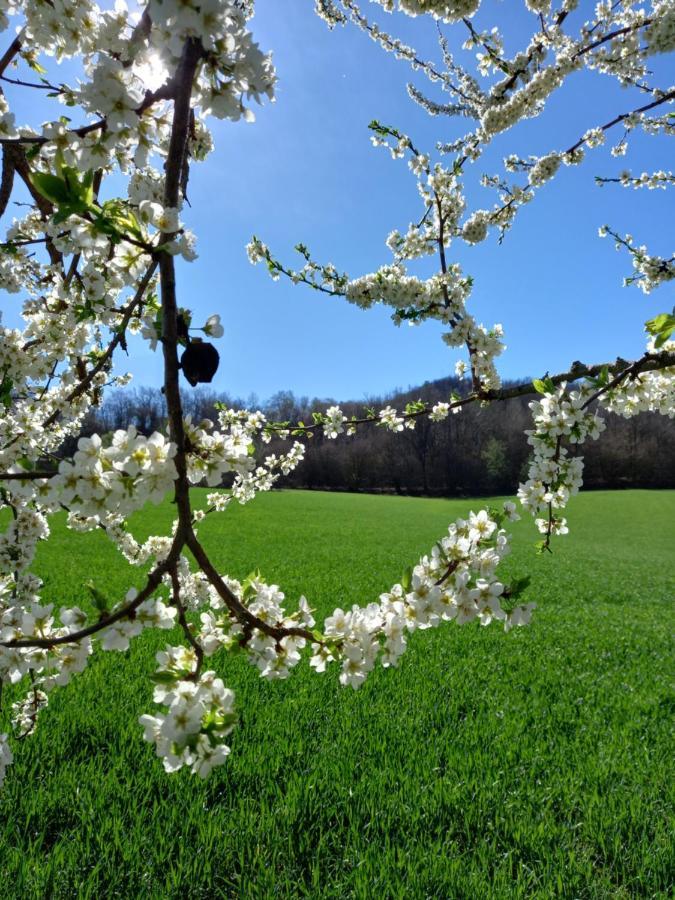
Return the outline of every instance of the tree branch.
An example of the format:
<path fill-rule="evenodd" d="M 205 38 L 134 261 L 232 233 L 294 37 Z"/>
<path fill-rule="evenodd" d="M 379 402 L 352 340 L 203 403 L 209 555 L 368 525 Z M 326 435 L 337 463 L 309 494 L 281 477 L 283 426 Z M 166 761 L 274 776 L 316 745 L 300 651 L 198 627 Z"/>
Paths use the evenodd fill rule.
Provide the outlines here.
<path fill-rule="evenodd" d="M 606 131 L 630 117 L 650 110 L 666 102 L 675 101 L 675 89 L 672 89 L 655 100 L 634 110 L 621 114 L 598 128 L 602 131 Z M 582 137 L 573 145 L 564 152 L 566 154 L 571 154 L 585 143 L 585 138 Z"/>
<path fill-rule="evenodd" d="M 668 368 L 675 368 L 675 351 L 649 352 L 636 361 L 632 362 L 618 359 L 613 363 L 604 363 L 588 365 L 578 362 L 573 363 L 569 371 L 548 376 L 555 386 L 565 382 L 573 382 L 585 377 L 595 377 L 606 371 L 615 376 L 613 382 L 605 387 L 596 396 L 616 386 L 624 379 L 645 372 L 662 370 Z M 538 394 L 531 379 L 510 387 L 470 393 L 466 396 L 448 404 L 450 410 L 459 409 L 477 401 L 502 401 L 522 396 Z M 270 425 L 270 431 L 295 431 L 310 432 L 323 428 L 323 422 L 299 426 L 286 424 L 278 426 Z M 373 416 L 368 416 L 357 419 L 348 420 L 345 424 L 351 427 L 368 424 L 379 424 L 380 420 Z M 401 414 L 403 419 L 414 419 L 429 415 L 433 407 L 428 405 L 423 409 Z"/>
<path fill-rule="evenodd" d="M 163 577 L 175 564 L 179 556 L 182 545 L 182 541 L 176 535 L 168 556 L 149 575 L 145 586 L 130 603 L 115 612 L 100 619 L 96 623 L 72 633 L 54 638 L 36 638 L 16 639 L 8 641 L 0 641 L 0 646 L 10 648 L 39 648 L 48 649 L 56 646 L 75 643 L 85 638 L 93 635 L 123 619 L 132 616 L 135 611 L 144 601 L 148 599 L 161 583 Z"/>
<path fill-rule="evenodd" d="M 122 342 L 126 328 L 131 318 L 143 299 L 145 292 L 157 269 L 157 262 L 153 261 L 147 270 L 137 289 L 136 294 L 127 307 L 122 320 L 117 328 L 116 332 L 105 351 L 96 364 L 70 393 L 65 400 L 65 404 L 70 404 L 79 397 L 87 390 L 98 373 L 103 370 L 111 358 L 116 348 Z M 56 422 L 62 413 L 58 409 L 48 417 L 43 424 L 43 428 L 47 428 Z"/>

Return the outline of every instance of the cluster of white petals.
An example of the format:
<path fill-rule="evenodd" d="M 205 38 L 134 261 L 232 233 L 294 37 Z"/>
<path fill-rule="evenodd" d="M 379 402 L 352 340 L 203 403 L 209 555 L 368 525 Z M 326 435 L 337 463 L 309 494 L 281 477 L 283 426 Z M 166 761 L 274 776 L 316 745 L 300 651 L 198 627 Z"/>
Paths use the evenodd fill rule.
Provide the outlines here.
<path fill-rule="evenodd" d="M 602 399 L 602 405 L 609 411 L 625 418 L 631 418 L 643 412 L 655 412 L 672 419 L 675 418 L 675 365 L 658 371 L 646 372 L 635 378 L 625 380 L 613 390 L 608 392 Z M 666 341 L 661 348 L 665 351 L 675 351 L 675 341 Z M 653 351 L 655 346 L 651 343 L 649 349 Z"/>
<path fill-rule="evenodd" d="M 634 270 L 634 274 L 624 279 L 624 285 L 636 284 L 645 294 L 649 294 L 655 289 L 668 282 L 675 280 L 675 255 L 665 258 L 649 253 L 646 245 L 635 245 L 632 235 L 621 236 L 607 226 L 602 226 L 599 230 L 600 237 L 613 236 L 617 250 L 626 249 L 631 256 Z"/>
<path fill-rule="evenodd" d="M 648 52 L 654 54 L 667 53 L 675 49 L 675 3 L 671 0 L 661 0 L 654 4 L 651 23 L 646 30 L 646 37 Z"/>
<path fill-rule="evenodd" d="M 560 166 L 562 160 L 560 154 L 555 153 L 551 153 L 537 160 L 530 170 L 528 176 L 530 185 L 535 186 L 540 186 L 555 176 Z"/>
<path fill-rule="evenodd" d="M 45 500 L 54 505 L 62 504 L 79 517 L 100 520 L 108 515 L 126 517 L 149 502 L 157 504 L 162 501 L 176 477 L 173 459 L 177 448 L 157 431 L 148 438 L 138 433 L 133 425 L 126 430 L 118 430 L 113 434 L 110 446 L 105 447 L 98 433 L 78 440 L 78 448 L 71 461 L 63 460 L 59 465 L 58 474 L 45 485 Z"/>
<path fill-rule="evenodd" d="M 577 493 L 582 483 L 583 460 L 581 456 L 572 455 L 564 443 L 579 445 L 589 438 L 596 439 L 605 427 L 605 422 L 596 414 L 589 411 L 587 402 L 592 393 L 590 389 L 568 391 L 564 382 L 555 392 L 545 393 L 541 400 L 530 402 L 535 428 L 527 432 L 528 442 L 533 448 L 534 455 L 529 467 L 527 481 L 519 486 L 518 496 L 523 506 L 535 516 L 545 512 L 548 517 L 535 520 L 539 531 L 544 534 L 565 534 L 567 530 L 566 520 L 558 515 L 558 511 L 567 506 L 570 497 Z"/>
<path fill-rule="evenodd" d="M 670 186 L 675 185 L 675 174 L 670 171 L 660 170 L 652 172 L 643 172 L 639 175 L 633 175 L 630 171 L 626 170 L 619 174 L 618 180 L 621 185 L 625 187 L 631 187 L 635 189 L 644 188 L 651 190 L 660 189 L 665 189 Z"/>
<path fill-rule="evenodd" d="M 554 65 L 545 67 L 532 76 L 528 83 L 505 99 L 504 92 L 504 83 L 500 82 L 495 87 L 481 118 L 481 126 L 486 135 L 492 136 L 511 128 L 522 119 L 534 116 L 541 112 L 545 101 L 553 92 L 561 86 L 566 77 L 579 66 L 569 55 L 565 56 L 561 55 Z"/>
<path fill-rule="evenodd" d="M 175 675 L 185 663 L 185 647 L 168 647 L 166 651 L 156 654 L 160 666 L 154 696 L 155 702 L 167 708 L 167 712 L 156 716 L 144 715 L 140 717 L 145 739 L 155 745 L 157 755 L 162 759 L 165 771 L 173 773 L 185 766 L 204 780 L 215 766 L 223 764 L 231 749 L 223 741 L 231 731 L 236 720 L 234 709 L 234 694 L 212 670 L 202 673 L 197 680 L 174 680 Z"/>
<path fill-rule="evenodd" d="M 248 631 L 227 609 L 213 589 L 208 592 L 209 611 L 201 615 L 202 628 L 197 638 L 209 656 L 222 647 L 228 648 L 238 641 L 263 677 L 270 679 L 285 678 L 300 659 L 300 653 L 309 639 L 313 650 L 311 666 L 318 671 L 324 671 L 328 662 L 339 661 L 342 665 L 342 682 L 358 688 L 380 655 L 383 666 L 394 665 L 406 647 L 405 634 L 437 626 L 443 621 L 455 620 L 458 625 L 476 619 L 486 626 L 493 620 L 502 621 L 507 630 L 515 624 L 526 624 L 522 607 L 510 600 L 505 611 L 499 598 L 504 599 L 505 587 L 495 576 L 496 568 L 509 550 L 509 537 L 497 523 L 503 516 L 516 520 L 515 504 L 507 503 L 501 514 L 482 510 L 452 524 L 447 533 L 410 572 L 405 583 L 396 584 L 376 602 L 363 607 L 353 606 L 348 613 L 339 608 L 325 620 L 322 631 L 313 631 L 315 620 L 305 598 L 301 596 L 296 614 L 289 616 L 284 609 L 284 595 L 277 585 L 267 585 L 257 576 L 243 584 L 226 578 L 228 586 L 252 614 L 266 626 L 293 632 L 278 640 L 253 625 Z"/>
<path fill-rule="evenodd" d="M 447 22 L 455 22 L 465 17 L 471 17 L 479 10 L 480 0 L 397 0 L 396 5 L 394 0 L 376 0 L 390 13 L 395 7 L 410 16 L 417 16 L 427 14 Z"/>

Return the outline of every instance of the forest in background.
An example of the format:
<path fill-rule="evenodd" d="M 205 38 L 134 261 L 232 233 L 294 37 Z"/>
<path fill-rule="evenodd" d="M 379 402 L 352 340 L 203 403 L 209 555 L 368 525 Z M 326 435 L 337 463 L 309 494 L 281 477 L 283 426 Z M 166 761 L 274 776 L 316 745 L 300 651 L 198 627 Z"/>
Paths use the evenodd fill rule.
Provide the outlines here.
<path fill-rule="evenodd" d="M 521 397 L 484 407 L 475 404 L 437 424 L 420 417 L 415 428 L 396 435 L 376 425 L 361 427 L 356 435 L 329 440 L 318 434 L 309 442 L 305 462 L 281 482 L 279 486 L 310 489 L 400 493 L 439 496 L 473 496 L 515 492 L 520 481 L 525 479 L 530 450 L 524 431 L 531 427 L 530 397 Z M 604 414 L 607 427 L 598 440 L 588 442 L 580 449 L 585 459 L 584 488 L 589 489 L 637 487 L 650 488 L 675 488 L 675 421 L 650 412 L 627 420 L 612 414 Z M 109 432 L 134 424 L 144 435 L 166 427 L 166 404 L 158 388 L 140 387 L 114 393 L 87 417 L 80 435 Z M 260 408 L 271 421 L 312 422 L 312 411 L 323 410 L 335 400 L 294 396 L 292 391 L 280 391 L 264 403 L 252 396 L 244 401 L 202 387 L 184 394 L 185 413 L 195 421 L 217 418 L 216 402 L 237 408 Z M 403 391 L 339 404 L 347 416 L 362 416 L 368 407 L 380 408 L 388 403 L 401 410 L 408 401 L 446 401 L 454 390 L 461 394 L 466 384 L 454 378 L 445 378 Z M 260 457 L 283 448 L 273 442 L 260 448 Z"/>

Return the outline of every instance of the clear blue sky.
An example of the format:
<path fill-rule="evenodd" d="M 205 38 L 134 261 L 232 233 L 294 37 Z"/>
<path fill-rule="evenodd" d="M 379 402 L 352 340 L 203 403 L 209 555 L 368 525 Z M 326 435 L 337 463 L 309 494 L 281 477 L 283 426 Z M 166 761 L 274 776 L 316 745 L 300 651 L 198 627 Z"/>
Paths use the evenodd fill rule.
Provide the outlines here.
<path fill-rule="evenodd" d="M 217 345 L 222 359 L 213 387 L 244 398 L 254 392 L 264 399 L 282 388 L 311 396 L 359 399 L 451 374 L 460 355 L 443 345 L 437 325 L 395 328 L 385 308 L 363 312 L 342 301 L 285 282 L 272 283 L 263 266 L 251 267 L 244 246 L 254 232 L 284 261 L 295 264 L 294 244 L 303 240 L 318 257 L 357 277 L 392 259 L 384 243 L 389 232 L 419 218 L 420 206 L 415 183 L 406 164 L 371 146 L 367 126 L 373 117 L 408 132 L 422 150 L 464 132 L 469 120 L 431 118 L 408 98 L 404 85 L 409 78 L 425 89 L 426 79 L 384 52 L 352 25 L 331 32 L 314 14 L 311 0 L 259 0 L 251 28 L 263 48 L 272 50 L 279 80 L 276 102 L 256 109 L 256 124 L 212 122 L 217 150 L 205 163 L 192 168 L 186 223 L 197 232 L 199 259 L 179 267 L 180 301 L 194 310 L 194 324 L 217 311 L 227 331 Z M 476 280 L 470 308 L 480 322 L 504 324 L 507 347 L 499 368 L 506 379 L 563 370 L 575 359 L 592 362 L 641 354 L 644 320 L 673 306 L 673 292 L 664 288 L 649 297 L 620 283 L 631 267 L 628 255 L 615 253 L 612 241 L 597 238 L 597 228 L 606 222 L 648 244 L 652 253 L 671 254 L 673 203 L 666 191 L 632 191 L 617 186 L 595 187 L 594 175 L 613 175 L 628 165 L 638 172 L 673 166 L 664 140 L 635 135 L 627 159 L 610 158 L 613 131 L 606 148 L 590 152 L 583 167 L 563 170 L 521 214 L 501 247 L 494 236 L 478 247 L 456 246 L 449 251 Z M 544 116 L 522 124 L 497 142 L 496 149 L 469 170 L 470 201 L 489 208 L 495 195 L 477 184 L 482 173 L 502 172 L 501 159 L 509 153 L 540 153 L 569 146 L 585 131 L 647 100 L 600 75 L 576 74 L 549 104 Z M 439 58 L 433 21 L 386 15 L 378 5 L 363 3 L 371 16 L 431 57 Z M 161 356 L 136 339 L 118 369 L 133 371 L 135 384 L 161 384 Z M 490 8 L 509 16 L 516 39 L 507 51 L 522 43 L 532 17 L 510 4 L 486 3 L 477 24 L 488 25 Z M 662 88 L 675 81 L 672 58 L 655 66 Z M 465 34 L 452 28 L 454 46 L 459 47 Z M 18 119 L 34 121 L 35 109 Z M 417 272 L 431 273 L 430 261 Z"/>

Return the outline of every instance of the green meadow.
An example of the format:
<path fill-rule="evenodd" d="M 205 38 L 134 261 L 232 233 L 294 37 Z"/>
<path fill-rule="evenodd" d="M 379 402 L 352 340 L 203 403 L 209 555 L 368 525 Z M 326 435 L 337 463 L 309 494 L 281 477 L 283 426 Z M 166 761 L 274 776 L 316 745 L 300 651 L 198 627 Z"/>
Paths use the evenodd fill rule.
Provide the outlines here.
<path fill-rule="evenodd" d="M 185 771 L 169 777 L 143 737 L 137 716 L 153 710 L 151 674 L 157 649 L 180 640 L 180 632 L 144 633 L 126 654 L 97 653 L 84 673 L 53 694 L 34 735 L 18 745 L 0 797 L 0 898 L 323 898 L 669 898 L 673 889 L 673 598 L 675 594 L 675 492 L 582 493 L 569 507 L 570 535 L 555 540 L 554 555 L 536 556 L 533 520 L 513 524 L 514 551 L 500 569 L 504 580 L 530 573 L 533 579 L 523 598 L 539 604 L 531 626 L 505 634 L 500 626 L 449 625 L 415 634 L 398 670 L 375 670 L 360 691 L 339 687 L 336 671 L 317 676 L 304 661 L 287 682 L 266 683 L 241 656 L 220 654 L 210 661 L 236 694 L 240 723 L 232 736 L 230 760 L 204 783 Z M 450 521 L 487 502 L 279 491 L 205 520 L 199 534 L 221 571 L 242 578 L 255 568 L 285 591 L 289 607 L 304 593 L 319 614 L 376 599 L 445 532 Z M 76 535 L 56 516 L 52 539 L 40 547 L 37 570 L 44 580 L 44 601 L 83 605 L 90 578 L 111 597 L 122 598 L 130 584 L 142 585 L 143 573 L 128 566 L 102 533 Z M 174 512 L 169 502 L 136 515 L 131 528 L 139 538 L 169 529 Z M 0 716 L 0 730 L 8 730 L 9 693 Z"/>

